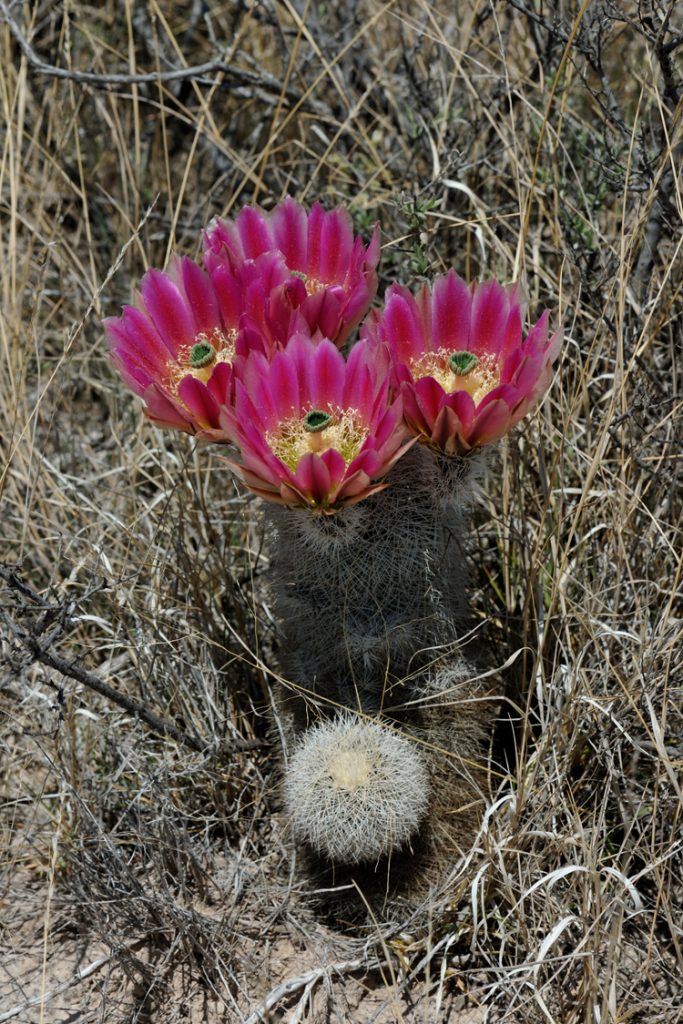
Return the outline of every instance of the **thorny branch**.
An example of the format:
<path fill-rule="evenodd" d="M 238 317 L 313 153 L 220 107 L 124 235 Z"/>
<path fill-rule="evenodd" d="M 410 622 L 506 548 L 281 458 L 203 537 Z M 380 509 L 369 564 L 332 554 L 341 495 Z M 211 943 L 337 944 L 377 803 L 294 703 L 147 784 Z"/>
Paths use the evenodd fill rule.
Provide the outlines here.
<path fill-rule="evenodd" d="M 313 107 L 295 90 L 286 86 L 262 69 L 258 75 L 229 63 L 219 57 L 197 65 L 165 71 L 142 73 L 95 73 L 64 68 L 45 61 L 32 46 L 13 17 L 5 0 L 0 0 L 0 13 L 21 51 L 36 73 L 102 88 L 111 85 L 127 86 L 150 83 L 168 83 L 193 79 L 197 80 L 209 74 L 222 73 L 247 86 L 262 88 L 294 104 L 300 104 L 305 107 Z"/>
<path fill-rule="evenodd" d="M 0 577 L 12 592 L 22 596 L 21 612 L 33 612 L 28 624 L 22 626 L 3 609 L 0 613 L 11 633 L 22 648 L 31 655 L 31 661 L 37 661 L 96 692 L 137 718 L 158 735 L 170 738 L 199 753 L 208 753 L 215 749 L 219 755 L 256 749 L 268 745 L 268 740 L 235 738 L 217 744 L 207 739 L 186 733 L 156 714 L 141 702 L 114 688 L 72 660 L 67 660 L 52 650 L 52 646 L 71 621 L 74 609 L 73 604 L 47 603 L 21 579 L 15 566 L 0 565 Z M 99 583 L 89 593 L 105 588 L 106 584 Z"/>

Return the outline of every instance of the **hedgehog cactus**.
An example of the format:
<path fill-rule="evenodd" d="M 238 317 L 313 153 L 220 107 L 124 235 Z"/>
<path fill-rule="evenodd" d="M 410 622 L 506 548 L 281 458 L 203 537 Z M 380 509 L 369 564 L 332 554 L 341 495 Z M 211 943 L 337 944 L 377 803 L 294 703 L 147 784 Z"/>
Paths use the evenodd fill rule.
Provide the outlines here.
<path fill-rule="evenodd" d="M 468 507 L 486 448 L 513 427 L 545 393 L 560 345 L 560 334 L 549 335 L 547 313 L 523 336 L 523 307 L 518 286 L 467 285 L 452 271 L 416 293 L 392 285 L 383 308 L 370 314 L 347 357 L 338 350 L 367 313 L 377 288 L 378 229 L 367 247 L 353 233 L 347 211 L 304 208 L 289 198 L 269 213 L 246 207 L 233 221 L 215 220 L 205 234 L 204 270 L 186 258 L 175 259 L 168 273 L 148 271 L 136 304 L 105 323 L 114 361 L 155 422 L 233 446 L 229 465 L 266 504 L 272 593 L 280 626 L 279 659 L 285 682 L 275 694 L 285 757 L 284 797 L 292 834 L 310 852 L 336 865 L 395 864 L 401 850 L 419 849 L 422 857 L 451 857 L 470 842 L 484 798 L 485 744 L 496 701 L 457 645 L 465 615 L 466 567 L 463 545 Z"/>
<path fill-rule="evenodd" d="M 426 813 L 429 795 L 428 775 L 418 750 L 407 737 L 382 725 L 347 713 L 315 725 L 303 734 L 290 760 L 285 779 L 286 806 L 295 838 L 308 843 L 315 851 L 336 863 L 353 864 L 376 860 L 407 844 Z"/>

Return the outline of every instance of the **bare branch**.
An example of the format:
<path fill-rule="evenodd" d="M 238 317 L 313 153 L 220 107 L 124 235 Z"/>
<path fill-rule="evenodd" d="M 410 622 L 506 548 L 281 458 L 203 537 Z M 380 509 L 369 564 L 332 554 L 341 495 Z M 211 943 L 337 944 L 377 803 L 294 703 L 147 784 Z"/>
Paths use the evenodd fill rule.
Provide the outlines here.
<path fill-rule="evenodd" d="M 153 712 L 141 702 L 112 687 L 97 676 L 83 668 L 75 662 L 63 658 L 49 649 L 56 636 L 51 633 L 44 641 L 41 634 L 45 626 L 22 628 L 3 611 L 3 617 L 11 632 L 22 647 L 30 654 L 31 658 L 78 682 L 111 701 L 138 719 L 159 735 L 173 739 L 177 742 L 199 753 L 208 753 L 215 749 L 218 754 L 226 754 L 256 749 L 269 745 L 267 740 L 236 738 L 217 744 L 207 739 L 186 733 Z M 0 564 L 0 576 L 12 590 L 35 605 L 45 606 L 38 595 L 20 579 L 16 568 Z M 61 619 L 58 633 L 70 619 L 70 609 L 55 605 L 47 608 L 55 614 L 48 616 L 51 622 L 56 616 Z"/>
<path fill-rule="evenodd" d="M 30 65 L 37 73 L 96 87 L 115 85 L 126 86 L 149 83 L 168 83 L 200 78 L 209 74 L 222 73 L 246 85 L 263 88 L 285 98 L 290 102 L 306 104 L 295 90 L 283 86 L 281 82 L 263 70 L 258 75 L 228 63 L 219 57 L 197 65 L 165 71 L 134 74 L 128 73 L 94 73 L 63 68 L 43 60 L 32 46 L 11 14 L 5 0 L 0 0 L 0 12 L 12 35 Z"/>

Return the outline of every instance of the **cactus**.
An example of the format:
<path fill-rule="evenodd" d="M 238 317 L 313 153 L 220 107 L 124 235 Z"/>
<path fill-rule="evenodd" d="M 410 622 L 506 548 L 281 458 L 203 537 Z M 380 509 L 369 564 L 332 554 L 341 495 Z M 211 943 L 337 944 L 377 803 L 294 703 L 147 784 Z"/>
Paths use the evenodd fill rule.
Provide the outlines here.
<path fill-rule="evenodd" d="M 288 825 L 311 870 L 317 874 L 332 864 L 331 884 L 349 875 L 367 897 L 385 901 L 387 893 L 422 895 L 452 860 L 470 845 L 484 804 L 486 742 L 497 701 L 476 679 L 480 671 L 457 647 L 465 611 L 466 565 L 462 542 L 467 509 L 481 466 L 481 458 L 442 457 L 421 444 L 404 455 L 389 475 L 386 490 L 331 516 L 317 516 L 300 509 L 269 508 L 270 576 L 281 634 L 278 656 L 284 675 L 294 686 L 281 685 L 276 695 L 276 710 L 285 740 L 284 802 Z"/>
<path fill-rule="evenodd" d="M 458 470 L 447 472 L 426 446 L 416 446 L 392 469 L 386 490 L 331 516 L 311 515 L 300 509 L 269 507 L 268 515 L 270 527 L 271 581 L 282 632 L 279 660 L 285 677 L 340 705 L 374 715 L 382 706 L 386 690 L 430 663 L 438 649 L 449 649 L 457 635 L 457 627 L 464 614 L 467 571 L 462 541 L 466 508 L 478 470 L 478 459 L 458 460 Z"/>
<path fill-rule="evenodd" d="M 364 720 L 353 714 L 343 713 L 334 719 L 320 722 L 305 732 L 289 763 L 285 779 L 285 800 L 294 837 L 307 843 L 318 853 L 337 863 L 352 864 L 375 860 L 406 844 L 424 816 L 428 803 L 428 776 L 417 749 L 407 738 L 376 722 Z"/>

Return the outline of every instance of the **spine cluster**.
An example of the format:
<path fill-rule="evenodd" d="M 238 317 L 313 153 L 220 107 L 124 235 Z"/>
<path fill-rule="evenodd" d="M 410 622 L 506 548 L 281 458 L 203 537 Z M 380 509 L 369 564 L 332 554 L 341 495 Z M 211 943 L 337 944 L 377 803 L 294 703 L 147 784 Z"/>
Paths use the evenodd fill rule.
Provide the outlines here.
<path fill-rule="evenodd" d="M 466 682 L 477 674 L 456 645 L 465 612 L 466 564 L 463 540 L 467 510 L 479 471 L 479 459 L 445 461 L 425 446 L 414 446 L 393 469 L 386 491 L 329 517 L 300 515 L 295 509 L 269 508 L 271 579 L 281 631 L 279 658 L 284 676 L 296 686 L 283 688 L 278 713 L 288 740 L 290 759 L 285 771 L 285 802 L 294 837 L 323 858 L 339 864 L 367 863 L 410 845 L 422 821 L 443 813 L 447 821 L 426 823 L 453 853 L 472 819 L 455 819 L 455 833 L 446 815 L 481 799 L 482 774 L 471 767 L 482 760 L 483 725 L 491 720 L 491 703 L 471 704 L 480 693 Z M 339 765 L 354 766 L 363 784 L 343 785 Z"/>

